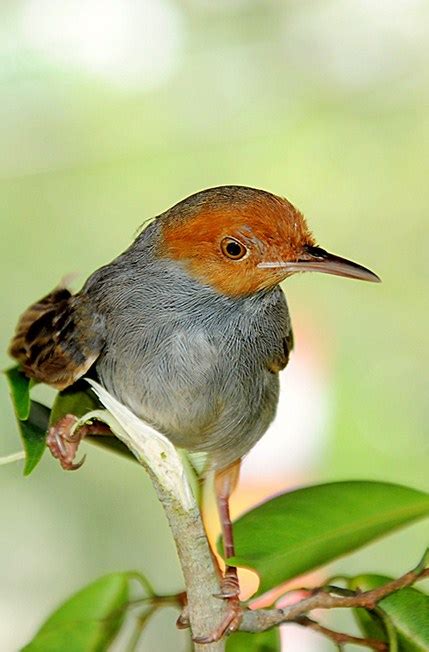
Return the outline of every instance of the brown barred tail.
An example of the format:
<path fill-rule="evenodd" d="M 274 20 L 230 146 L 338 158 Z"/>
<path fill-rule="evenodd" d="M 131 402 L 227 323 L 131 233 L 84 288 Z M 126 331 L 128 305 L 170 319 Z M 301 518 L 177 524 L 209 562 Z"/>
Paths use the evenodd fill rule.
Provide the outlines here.
<path fill-rule="evenodd" d="M 53 386 L 58 389 L 63 389 L 72 384 L 88 370 L 99 355 L 104 343 L 103 332 L 103 320 L 92 310 L 84 296 L 71 294 L 69 290 L 63 287 L 57 287 L 50 293 L 27 309 L 19 320 L 16 331 L 9 348 L 10 355 L 18 361 L 26 374 L 30 377 Z"/>

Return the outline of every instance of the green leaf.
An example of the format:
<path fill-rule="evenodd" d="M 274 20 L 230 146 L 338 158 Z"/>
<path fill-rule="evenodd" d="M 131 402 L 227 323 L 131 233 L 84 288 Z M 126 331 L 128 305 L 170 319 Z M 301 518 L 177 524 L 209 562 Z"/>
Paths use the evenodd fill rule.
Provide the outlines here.
<path fill-rule="evenodd" d="M 49 422 L 49 425 L 56 424 L 64 415 L 71 414 L 79 418 L 92 411 L 99 408 L 100 404 L 88 385 L 82 385 L 82 383 L 77 383 L 71 387 L 60 392 L 56 396 L 53 404 Z"/>
<path fill-rule="evenodd" d="M 5 372 L 8 382 L 11 396 L 14 406 L 19 431 L 22 439 L 25 455 L 24 475 L 29 475 L 37 465 L 41 458 L 46 448 L 45 444 L 47 427 L 49 415 L 49 409 L 37 402 L 30 400 L 30 391 L 33 381 L 26 377 L 19 367 L 13 367 Z"/>
<path fill-rule="evenodd" d="M 278 628 L 259 633 L 236 632 L 232 634 L 227 638 L 226 645 L 226 652 L 281 652 L 280 634 Z"/>
<path fill-rule="evenodd" d="M 381 600 L 379 606 L 389 617 L 398 635 L 399 648 L 400 652 L 429 652 L 429 596 L 413 587 L 407 587 Z M 380 625 L 380 620 L 376 620 L 371 612 L 360 609 L 354 610 L 359 625 L 366 636 L 374 636 L 383 641 L 388 640 L 384 630 Z M 363 591 L 372 590 L 392 580 L 392 578 L 378 575 L 364 575 L 353 578 L 349 583 L 349 588 L 354 590 L 359 589 Z"/>
<path fill-rule="evenodd" d="M 362 481 L 350 481 L 312 486 L 284 494 L 266 502 L 239 518 L 234 524 L 234 532 L 237 554 L 232 561 L 238 565 L 251 567 L 257 571 L 261 580 L 258 595 L 292 578 L 310 571 L 345 554 L 350 552 L 400 526 L 429 514 L 429 495 L 407 487 L 392 484 Z"/>
<path fill-rule="evenodd" d="M 19 420 L 25 420 L 28 418 L 30 410 L 30 380 L 17 366 L 4 371 L 9 385 L 9 389 L 16 415 Z"/>
<path fill-rule="evenodd" d="M 363 634 L 367 637 L 386 642 L 388 639 L 385 627 L 383 623 L 383 619 L 376 613 L 362 608 L 353 609 L 354 616 Z"/>
<path fill-rule="evenodd" d="M 73 596 L 55 611 L 42 626 L 31 642 L 23 648 L 22 652 L 58 652 L 62 650 L 69 652 L 102 652 L 106 650 L 117 634 L 123 622 L 129 597 L 129 573 L 113 573 L 102 578 L 87 586 Z"/>
<path fill-rule="evenodd" d="M 48 422 L 49 414 L 49 409 L 43 405 L 32 400 L 28 419 L 24 421 L 18 420 L 18 425 L 26 456 L 24 468 L 24 475 L 29 475 L 38 464 L 46 449 L 46 426 Z"/>

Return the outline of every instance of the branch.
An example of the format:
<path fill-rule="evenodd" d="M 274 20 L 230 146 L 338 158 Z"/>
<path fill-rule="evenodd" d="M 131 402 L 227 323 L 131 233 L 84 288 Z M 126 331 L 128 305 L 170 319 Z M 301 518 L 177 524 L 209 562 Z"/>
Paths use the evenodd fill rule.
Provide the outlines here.
<path fill-rule="evenodd" d="M 78 427 L 89 420 L 96 418 L 108 424 L 113 432 L 131 451 L 148 472 L 168 520 L 175 542 L 185 582 L 190 623 L 193 637 L 209 636 L 225 617 L 226 604 L 213 596 L 220 593 L 219 581 L 198 507 L 189 485 L 181 459 L 175 448 L 168 439 L 142 421 L 121 404 L 96 382 L 88 380 L 98 397 L 107 410 L 97 410 L 86 415 L 75 425 Z M 194 646 L 197 652 L 224 652 L 226 642 L 222 640 L 215 643 Z"/>
<path fill-rule="evenodd" d="M 283 609 L 270 609 L 248 610 L 244 612 L 240 630 L 250 632 L 261 632 L 286 622 L 296 622 L 300 623 L 307 613 L 315 609 L 354 608 L 374 609 L 381 600 L 395 592 L 412 584 L 419 580 L 429 576 L 429 568 L 425 568 L 423 561 L 415 569 L 408 572 L 399 578 L 373 590 L 364 592 L 352 591 L 331 586 L 319 588 L 313 591 L 311 596 Z"/>
<path fill-rule="evenodd" d="M 368 647 L 379 652 L 387 652 L 388 650 L 387 644 L 381 641 L 369 638 L 362 638 L 347 634 L 334 631 L 314 621 L 307 617 L 303 617 L 297 621 L 301 625 L 307 627 L 322 634 L 331 640 L 339 646 L 346 643 Z"/>

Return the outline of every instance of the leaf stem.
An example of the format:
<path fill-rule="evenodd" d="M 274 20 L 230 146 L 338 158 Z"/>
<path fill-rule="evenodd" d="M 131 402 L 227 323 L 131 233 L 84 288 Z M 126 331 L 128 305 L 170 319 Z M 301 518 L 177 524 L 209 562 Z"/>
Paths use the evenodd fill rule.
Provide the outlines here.
<path fill-rule="evenodd" d="M 368 647 L 379 652 L 385 652 L 389 649 L 390 652 L 393 652 L 393 648 L 388 648 L 384 642 L 375 639 L 358 637 L 344 633 L 337 632 L 326 627 L 307 617 L 304 617 L 298 621 L 302 625 L 324 635 L 335 643 L 341 649 L 343 644 L 348 643 L 356 645 Z"/>
<path fill-rule="evenodd" d="M 139 582 L 142 587 L 147 593 L 149 598 L 156 597 L 155 591 L 152 585 L 148 579 L 142 574 L 137 571 L 132 571 L 128 573 L 129 577 Z"/>
<path fill-rule="evenodd" d="M 126 652 L 136 652 L 138 644 L 144 631 L 144 629 L 152 615 L 156 612 L 158 606 L 154 605 L 151 608 L 139 616 L 136 620 L 135 627 L 130 639 L 126 648 Z"/>
<path fill-rule="evenodd" d="M 0 457 L 0 466 L 5 465 L 19 461 L 25 459 L 25 453 L 24 451 L 20 451 L 6 456 Z"/>
<path fill-rule="evenodd" d="M 186 594 L 180 593 L 182 594 L 168 595 L 163 596 L 154 594 L 153 595 L 135 599 L 128 602 L 128 607 L 132 607 L 139 606 L 143 604 L 150 605 L 157 607 L 170 606 L 180 608 L 184 607 L 184 601 L 183 596 Z"/>

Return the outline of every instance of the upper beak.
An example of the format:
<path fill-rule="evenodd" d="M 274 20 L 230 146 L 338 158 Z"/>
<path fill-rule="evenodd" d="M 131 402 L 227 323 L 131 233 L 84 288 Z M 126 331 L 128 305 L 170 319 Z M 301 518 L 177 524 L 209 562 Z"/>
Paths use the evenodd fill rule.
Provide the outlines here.
<path fill-rule="evenodd" d="M 368 269 L 358 264 L 330 253 L 319 247 L 307 246 L 302 255 L 297 261 L 283 262 L 271 262 L 261 263 L 257 266 L 264 268 L 272 268 L 279 267 L 283 268 L 287 271 L 294 272 L 314 271 L 329 274 L 372 282 L 382 282 L 379 277 Z"/>

